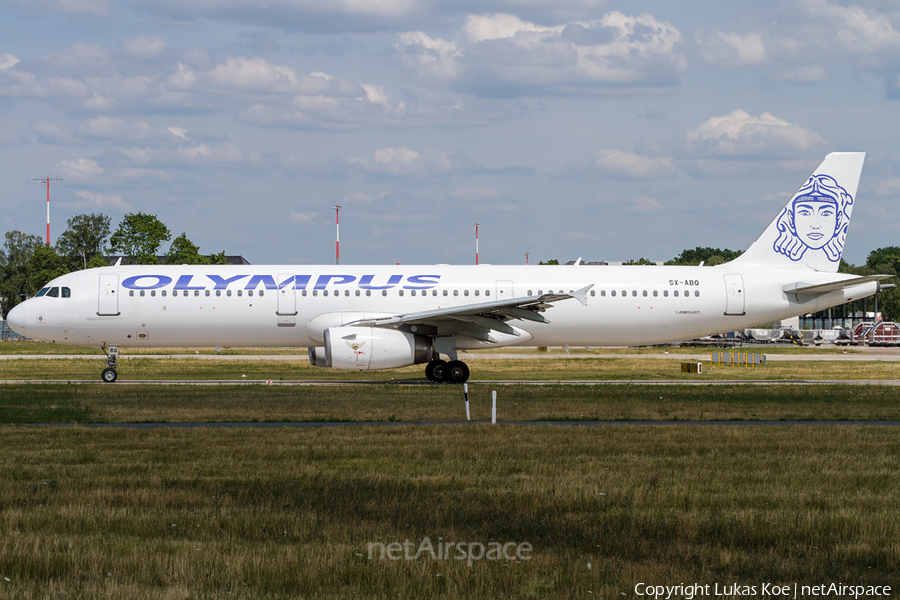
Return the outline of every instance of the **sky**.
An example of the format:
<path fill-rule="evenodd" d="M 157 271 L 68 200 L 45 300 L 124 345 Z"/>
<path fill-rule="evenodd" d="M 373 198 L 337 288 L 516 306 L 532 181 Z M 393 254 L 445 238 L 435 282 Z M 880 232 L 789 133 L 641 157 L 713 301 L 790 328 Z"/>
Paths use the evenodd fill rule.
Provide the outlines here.
<path fill-rule="evenodd" d="M 183 232 L 206 253 L 240 254 L 252 263 L 326 264 L 335 262 L 335 209 L 340 204 L 342 264 L 473 264 L 477 222 L 481 263 L 521 264 L 543 260 L 667 260 L 694 246 L 746 249 L 829 151 L 868 152 L 843 258 L 859 265 L 874 248 L 900 244 L 900 3 L 886 0 L 715 1 L 477 0 L 0 0 L 0 230 L 46 235 L 46 189 L 32 178 L 63 178 L 51 185 L 51 242 L 74 214 L 103 212 L 117 225 L 127 212 L 155 213 L 176 236 Z"/>

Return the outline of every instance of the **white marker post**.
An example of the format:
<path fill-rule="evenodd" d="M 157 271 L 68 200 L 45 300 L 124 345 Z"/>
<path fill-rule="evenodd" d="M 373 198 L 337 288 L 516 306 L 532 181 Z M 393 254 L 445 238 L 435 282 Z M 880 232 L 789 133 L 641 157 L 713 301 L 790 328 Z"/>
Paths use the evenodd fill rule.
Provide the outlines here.
<path fill-rule="evenodd" d="M 470 409 L 468 391 L 468 384 L 465 382 L 464 387 L 465 404 L 466 418 L 467 422 L 471 420 L 470 417 Z"/>
<path fill-rule="evenodd" d="M 492 424 L 496 424 L 497 420 L 497 392 L 492 390 Z"/>

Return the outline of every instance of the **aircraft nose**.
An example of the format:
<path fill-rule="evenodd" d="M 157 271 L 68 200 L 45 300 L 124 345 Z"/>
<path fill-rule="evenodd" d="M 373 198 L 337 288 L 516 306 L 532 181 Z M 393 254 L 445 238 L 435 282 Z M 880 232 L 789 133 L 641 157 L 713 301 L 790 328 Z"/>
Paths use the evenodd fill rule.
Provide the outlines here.
<path fill-rule="evenodd" d="M 20 335 L 27 337 L 26 331 L 27 311 L 26 302 L 22 302 L 13 308 L 7 315 L 7 324 L 11 329 Z"/>

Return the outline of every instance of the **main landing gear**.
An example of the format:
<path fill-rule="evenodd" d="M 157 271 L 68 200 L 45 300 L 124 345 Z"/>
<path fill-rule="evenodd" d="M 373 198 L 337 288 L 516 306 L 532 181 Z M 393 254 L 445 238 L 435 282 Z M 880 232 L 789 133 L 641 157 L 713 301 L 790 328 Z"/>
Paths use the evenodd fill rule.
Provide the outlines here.
<path fill-rule="evenodd" d="M 448 362 L 439 359 L 435 359 L 427 364 L 425 371 L 426 378 L 432 382 L 460 384 L 464 383 L 468 380 L 470 372 L 468 367 L 464 362 L 457 360 L 452 360 Z"/>
<path fill-rule="evenodd" d="M 104 345 L 102 348 L 107 357 L 107 363 L 108 367 L 102 371 L 101 376 L 102 381 L 109 383 L 115 382 L 117 378 L 117 372 L 116 370 L 119 353 L 118 347 L 109 347 L 108 352 L 106 347 Z"/>

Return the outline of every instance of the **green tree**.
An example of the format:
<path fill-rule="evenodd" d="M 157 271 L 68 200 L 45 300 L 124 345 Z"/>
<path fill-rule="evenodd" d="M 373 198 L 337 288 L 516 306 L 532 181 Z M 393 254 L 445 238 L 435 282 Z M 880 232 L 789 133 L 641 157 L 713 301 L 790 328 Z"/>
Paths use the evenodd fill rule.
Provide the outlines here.
<path fill-rule="evenodd" d="M 622 264 L 629 266 L 636 265 L 655 265 L 656 263 L 651 261 L 648 259 L 642 257 L 642 258 L 636 260 L 632 259 Z"/>
<path fill-rule="evenodd" d="M 665 262 L 668 265 L 677 265 L 694 266 L 699 265 L 701 261 L 706 265 L 722 264 L 735 259 L 742 254 L 742 251 L 735 251 L 727 249 L 722 249 L 706 247 L 697 247 L 693 249 L 686 249 L 679 255 L 670 261 Z"/>
<path fill-rule="evenodd" d="M 92 214 L 75 215 L 68 220 L 68 229 L 57 239 L 57 249 L 59 253 L 73 263 L 73 268 L 86 269 L 91 260 L 106 253 L 106 243 L 110 233 L 110 218 L 102 214 Z M 74 264 L 81 265 L 75 268 Z"/>
<path fill-rule="evenodd" d="M 224 250 L 222 252 L 208 255 L 209 264 L 216 265 L 224 265 L 228 264 L 226 256 Z"/>
<path fill-rule="evenodd" d="M 558 259 L 552 259 L 545 262 L 543 261 L 539 261 L 539 265 L 559 265 L 559 263 Z"/>
<path fill-rule="evenodd" d="M 27 267 L 28 281 L 35 291 L 41 289 L 46 283 L 71 271 L 68 267 L 66 258 L 60 255 L 54 247 L 43 244 L 41 244 L 34 249 L 29 257 Z"/>
<path fill-rule="evenodd" d="M 124 255 L 130 262 L 140 264 L 155 264 L 161 242 L 171 240 L 171 234 L 168 228 L 154 215 L 139 213 L 127 213 L 110 239 L 111 249 Z"/>
<path fill-rule="evenodd" d="M 29 281 L 28 266 L 29 260 L 35 249 L 43 245 L 41 237 L 17 231 L 6 232 L 4 244 L 0 249 L 0 310 L 4 319 L 10 310 L 26 297 L 30 296 L 38 289 Z"/>
<path fill-rule="evenodd" d="M 209 264 L 209 258 L 199 253 L 199 247 L 191 242 L 187 237 L 185 233 L 183 233 L 174 239 L 171 244 L 165 260 L 166 264 L 183 264 L 188 265 Z"/>
<path fill-rule="evenodd" d="M 869 254 L 866 261 L 866 267 L 876 274 L 884 274 L 895 276 L 880 283 L 900 285 L 900 251 L 900 247 L 891 246 L 876 249 Z M 879 302 L 879 309 L 882 313 L 883 319 L 887 321 L 900 321 L 900 290 L 896 287 L 880 292 L 878 296 Z"/>

